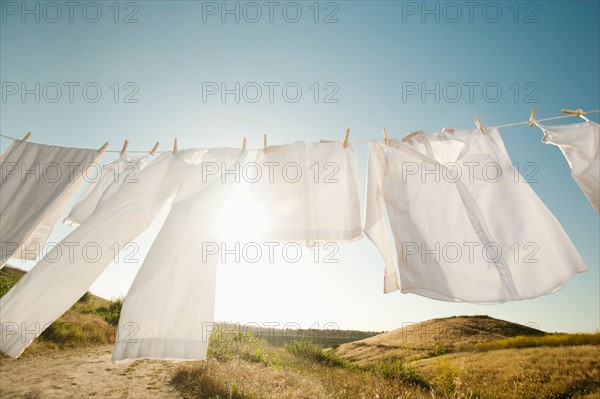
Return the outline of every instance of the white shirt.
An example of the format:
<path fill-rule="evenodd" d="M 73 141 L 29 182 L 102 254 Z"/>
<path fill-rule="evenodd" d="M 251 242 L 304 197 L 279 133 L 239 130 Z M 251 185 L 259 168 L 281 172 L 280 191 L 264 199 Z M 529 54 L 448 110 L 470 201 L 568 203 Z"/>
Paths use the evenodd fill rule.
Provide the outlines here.
<path fill-rule="evenodd" d="M 544 133 L 542 141 L 559 147 L 569 164 L 572 176 L 595 210 L 600 212 L 600 162 L 599 157 L 600 125 L 585 118 L 587 121 L 579 123 L 559 126 L 543 126 L 538 121 L 534 121 L 537 126 L 541 128 Z"/>
<path fill-rule="evenodd" d="M 401 139 L 390 140 L 389 147 L 381 142 L 370 142 L 367 190 L 365 232 L 382 253 L 385 263 L 384 292 L 399 290 L 441 300 L 480 303 L 496 303 L 534 297 L 553 292 L 562 287 L 570 276 L 588 269 L 559 223 L 512 165 L 497 129 L 491 126 L 485 136 L 478 129 L 457 131 L 446 129 L 439 133 L 412 132 Z M 392 251 L 384 218 L 386 209 L 395 241 L 399 276 L 394 268 Z"/>
<path fill-rule="evenodd" d="M 290 145 L 272 146 L 258 152 L 255 167 L 261 171 L 261 177 L 254 182 L 257 175 L 254 170 L 250 176 L 251 184 L 250 193 L 258 204 L 262 205 L 264 212 L 264 238 L 280 241 L 321 242 L 333 241 L 340 242 L 356 240 L 362 236 L 356 157 L 352 146 L 344 147 L 342 142 L 323 142 L 306 144 L 299 141 Z"/>
<path fill-rule="evenodd" d="M 98 176 L 89 182 L 68 215 L 63 222 L 66 224 L 75 227 L 79 226 L 85 220 L 100 206 L 104 203 L 124 184 L 134 184 L 138 182 L 135 176 L 145 165 L 149 155 L 145 155 L 141 157 L 131 157 L 126 154 L 120 154 L 119 158 L 102 166 Z"/>

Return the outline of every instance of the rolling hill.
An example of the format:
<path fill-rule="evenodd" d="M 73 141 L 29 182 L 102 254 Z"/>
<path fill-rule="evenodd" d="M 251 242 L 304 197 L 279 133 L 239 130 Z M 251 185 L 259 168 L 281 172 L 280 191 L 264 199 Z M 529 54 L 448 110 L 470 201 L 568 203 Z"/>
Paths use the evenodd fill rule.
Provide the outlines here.
<path fill-rule="evenodd" d="M 356 364 L 366 365 L 378 362 L 400 359 L 413 360 L 455 352 L 479 344 L 517 336 L 543 336 L 547 333 L 530 327 L 502 320 L 492 318 L 488 316 L 482 315 L 478 316 L 459 316 L 435 319 L 413 324 L 358 341 L 343 344 L 335 351 L 338 355 Z"/>

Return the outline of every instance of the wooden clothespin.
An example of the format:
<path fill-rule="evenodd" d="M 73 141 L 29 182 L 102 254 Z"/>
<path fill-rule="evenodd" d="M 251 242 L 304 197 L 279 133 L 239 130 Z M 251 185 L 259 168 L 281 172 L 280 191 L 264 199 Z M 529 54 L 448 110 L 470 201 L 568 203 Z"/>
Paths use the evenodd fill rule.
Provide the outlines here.
<path fill-rule="evenodd" d="M 175 155 L 177 151 L 177 138 L 174 139 L 172 154 Z"/>
<path fill-rule="evenodd" d="M 347 128 L 345 138 L 343 143 L 343 147 L 346 148 L 348 146 L 348 142 L 349 138 L 350 128 Z"/>
<path fill-rule="evenodd" d="M 152 149 L 149 154 L 150 155 L 152 156 L 155 153 L 159 146 L 159 142 L 156 142 L 156 143 Z"/>
<path fill-rule="evenodd" d="M 570 115 L 575 115 L 579 116 L 587 114 L 581 109 L 574 110 L 566 109 L 561 109 L 561 112 Z"/>
<path fill-rule="evenodd" d="M 562 109 L 561 112 L 566 113 L 564 114 L 578 116 L 585 120 L 585 121 L 589 122 L 589 119 L 585 116 L 587 113 L 581 109 L 573 110 L 566 109 Z"/>
<path fill-rule="evenodd" d="M 387 128 L 383 128 L 383 133 L 385 145 L 388 146 L 389 144 L 389 140 L 386 129 Z"/>
<path fill-rule="evenodd" d="M 243 139 L 242 148 L 242 152 L 246 150 L 247 142 L 247 140 L 245 136 Z"/>
<path fill-rule="evenodd" d="M 481 121 L 478 117 L 475 119 L 475 123 L 478 128 L 482 133 L 482 134 L 486 134 L 486 129 L 484 125 L 483 125 Z"/>
<path fill-rule="evenodd" d="M 264 134 L 264 149 L 266 150 L 268 146 L 267 140 L 267 136 L 268 135 Z"/>
<path fill-rule="evenodd" d="M 534 121 L 536 114 L 536 110 L 534 109 L 532 109 L 530 113 L 529 124 L 528 122 L 529 127 L 532 127 L 534 125 Z"/>
<path fill-rule="evenodd" d="M 128 146 L 128 141 L 127 138 L 124 142 L 122 149 L 120 154 L 122 155 L 125 154 L 126 151 Z"/>
<path fill-rule="evenodd" d="M 26 141 L 30 138 L 31 134 L 31 132 L 28 132 L 24 137 L 22 140 L 22 141 Z"/>
<path fill-rule="evenodd" d="M 103 151 L 108 147 L 109 143 L 107 141 L 103 146 L 99 148 L 98 152 L 102 152 Z"/>

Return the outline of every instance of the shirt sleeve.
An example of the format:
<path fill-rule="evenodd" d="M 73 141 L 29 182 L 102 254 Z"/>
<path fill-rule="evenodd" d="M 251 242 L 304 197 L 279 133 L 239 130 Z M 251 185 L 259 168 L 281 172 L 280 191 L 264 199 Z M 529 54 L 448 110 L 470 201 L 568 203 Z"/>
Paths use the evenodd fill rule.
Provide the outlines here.
<path fill-rule="evenodd" d="M 400 289 L 400 282 L 394 266 L 391 244 L 385 221 L 385 203 L 383 195 L 383 184 L 385 165 L 385 157 L 381 150 L 376 142 L 371 142 L 369 145 L 367 180 L 365 219 L 364 231 L 367 236 L 376 246 L 384 258 L 384 293 L 396 291 Z"/>

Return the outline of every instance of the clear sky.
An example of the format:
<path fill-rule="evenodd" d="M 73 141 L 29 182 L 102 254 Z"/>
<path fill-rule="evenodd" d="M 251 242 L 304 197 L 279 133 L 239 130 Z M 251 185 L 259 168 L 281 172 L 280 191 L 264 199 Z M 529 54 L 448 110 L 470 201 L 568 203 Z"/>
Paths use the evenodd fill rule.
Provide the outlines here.
<path fill-rule="evenodd" d="M 109 140 L 111 150 L 119 149 L 126 138 L 132 150 L 150 150 L 157 140 L 167 150 L 176 136 L 180 147 L 240 146 L 244 135 L 254 149 L 262 145 L 262 133 L 267 133 L 271 144 L 343 138 L 346 127 L 351 129 L 351 141 L 380 139 L 382 126 L 395 138 L 415 129 L 434 131 L 444 127 L 471 128 L 477 116 L 488 126 L 527 120 L 531 108 L 537 108 L 539 118 L 558 115 L 561 108 L 600 109 L 600 18 L 598 1 L 462 2 L 343 1 L 335 2 L 212 2 L 190 1 L 77 2 L 73 7 L 66 2 L 2 1 L 0 68 L 2 90 L 0 133 L 18 138 L 31 130 L 33 142 L 95 148 Z M 387 330 L 431 318 L 462 314 L 485 314 L 522 323 L 532 323 L 547 331 L 595 331 L 600 328 L 599 219 L 570 176 L 568 166 L 558 148 L 541 143 L 540 129 L 520 126 L 500 130 L 514 164 L 537 163 L 535 190 L 561 223 L 591 270 L 576 276 L 559 292 L 532 300 L 495 305 L 480 305 L 445 303 L 409 294 L 382 294 L 383 265 L 379 254 L 368 239 L 340 246 L 337 264 L 312 261 L 307 251 L 298 263 L 277 262 L 252 264 L 228 262 L 219 266 L 216 319 L 245 322 L 294 322 L 304 328 L 333 323 L 344 329 Z M 92 287 L 93 292 L 106 297 L 124 296 L 140 264 L 112 264 Z M 356 144 L 362 197 L 364 192 L 367 152 L 365 144 Z M 239 103 L 233 95 L 210 94 L 209 89 L 220 88 L 223 81 L 230 90 L 239 82 Z M 161 221 L 139 239 L 140 261 Z M 59 224 L 51 236 L 53 242 L 65 236 L 71 229 Z M 556 122 L 577 123 L 577 117 Z M 2 150 L 11 140 L 1 139 Z M 268 84 L 275 88 L 270 100 Z"/>

